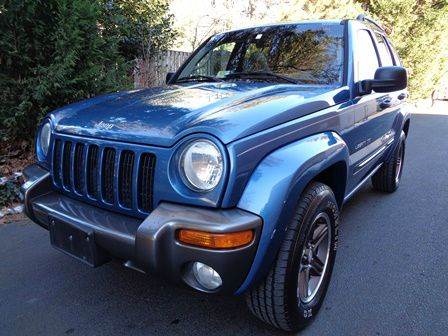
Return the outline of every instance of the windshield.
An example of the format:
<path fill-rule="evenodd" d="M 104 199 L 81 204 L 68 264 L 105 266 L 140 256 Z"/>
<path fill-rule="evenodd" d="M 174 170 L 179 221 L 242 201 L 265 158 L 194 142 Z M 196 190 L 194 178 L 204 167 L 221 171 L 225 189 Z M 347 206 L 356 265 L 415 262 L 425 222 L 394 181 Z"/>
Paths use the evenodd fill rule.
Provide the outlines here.
<path fill-rule="evenodd" d="M 200 49 L 195 54 L 185 66 L 177 78 L 177 82 L 188 81 L 216 81 L 242 79 L 249 80 L 267 80 L 308 84 L 330 85 L 341 84 L 343 75 L 343 53 L 344 29 L 342 24 L 320 22 L 322 23 L 308 23 L 256 28 L 226 33 L 214 36 Z"/>

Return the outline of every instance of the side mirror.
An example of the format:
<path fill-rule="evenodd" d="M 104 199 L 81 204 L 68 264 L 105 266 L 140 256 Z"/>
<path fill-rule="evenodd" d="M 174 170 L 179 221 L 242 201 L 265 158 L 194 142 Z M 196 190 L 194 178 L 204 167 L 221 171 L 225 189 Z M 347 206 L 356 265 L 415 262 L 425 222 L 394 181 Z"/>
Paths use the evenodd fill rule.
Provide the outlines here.
<path fill-rule="evenodd" d="M 171 80 L 174 76 L 175 73 L 173 72 L 169 72 L 166 74 L 165 83 L 168 84 L 169 84 Z"/>
<path fill-rule="evenodd" d="M 387 66 L 385 67 L 381 67 L 376 70 L 373 80 L 363 80 L 358 83 L 358 93 L 361 95 L 369 94 L 373 91 L 377 92 L 382 93 L 397 91 L 405 89 L 407 86 L 407 82 L 408 78 L 406 69 L 400 66 Z"/>

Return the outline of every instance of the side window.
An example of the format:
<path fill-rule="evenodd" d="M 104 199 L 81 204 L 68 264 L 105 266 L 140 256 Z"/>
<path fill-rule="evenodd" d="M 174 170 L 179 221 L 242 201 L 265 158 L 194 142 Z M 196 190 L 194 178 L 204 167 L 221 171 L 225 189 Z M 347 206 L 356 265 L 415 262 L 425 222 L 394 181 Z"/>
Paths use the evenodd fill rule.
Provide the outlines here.
<path fill-rule="evenodd" d="M 376 70 L 379 66 L 378 58 L 373 42 L 371 35 L 367 30 L 359 30 L 357 33 L 357 42 L 355 58 L 356 76 L 357 80 L 373 79 Z"/>
<path fill-rule="evenodd" d="M 393 59 L 387 44 L 384 38 L 381 34 L 375 33 L 375 37 L 377 42 L 378 50 L 380 57 L 382 65 L 383 66 L 390 66 L 394 65 Z"/>
<path fill-rule="evenodd" d="M 202 75 L 215 76 L 222 71 L 226 70 L 230 57 L 231 53 L 235 46 L 235 41 L 234 42 L 221 44 L 216 47 L 205 55 L 197 64 L 195 68 L 191 71 L 191 75 Z"/>

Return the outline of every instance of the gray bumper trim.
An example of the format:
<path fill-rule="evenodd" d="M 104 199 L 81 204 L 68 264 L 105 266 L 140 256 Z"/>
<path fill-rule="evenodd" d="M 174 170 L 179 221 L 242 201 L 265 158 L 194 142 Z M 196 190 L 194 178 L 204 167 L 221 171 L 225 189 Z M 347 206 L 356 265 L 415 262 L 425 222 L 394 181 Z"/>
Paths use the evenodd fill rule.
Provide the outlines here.
<path fill-rule="evenodd" d="M 234 293 L 245 279 L 253 260 L 261 231 L 262 221 L 260 217 L 239 209 L 212 209 L 168 203 L 160 203 L 144 221 L 97 207 L 71 198 L 53 190 L 48 172 L 38 166 L 34 165 L 27 168 L 24 173 L 26 181 L 21 190 L 24 198 L 27 215 L 38 224 L 47 229 L 50 216 L 66 222 L 88 227 L 94 230 L 96 243 L 113 256 L 128 261 L 140 269 L 161 275 L 174 282 L 181 282 L 185 279 L 188 266 L 194 261 L 199 261 L 211 266 L 221 274 L 223 285 L 219 292 Z M 176 233 L 179 228 L 186 228 L 219 233 L 239 231 L 250 229 L 254 230 L 255 238 L 249 245 L 229 250 L 210 250 L 182 244 L 176 240 Z"/>
<path fill-rule="evenodd" d="M 221 291 L 228 293 L 234 293 L 245 279 L 253 260 L 261 231 L 262 221 L 260 217 L 239 209 L 222 210 L 198 208 L 168 203 L 162 203 L 150 214 L 138 228 L 136 238 L 136 255 L 138 264 L 152 272 L 164 275 L 165 277 L 177 280 L 185 277 L 187 266 L 194 261 L 202 262 L 214 268 L 223 277 L 223 286 Z M 228 250 L 210 250 L 182 244 L 175 239 L 176 231 L 181 228 L 186 228 L 219 233 L 241 231 L 251 229 L 255 231 L 255 239 L 248 245 L 240 248 Z"/>
<path fill-rule="evenodd" d="M 24 183 L 20 189 L 20 196 L 24 203 L 25 212 L 27 216 L 38 224 L 48 229 L 48 225 L 44 223 L 37 221 L 32 208 L 30 204 L 30 200 L 37 196 L 43 195 L 51 192 L 52 185 L 49 172 L 35 163 L 25 168 L 23 172 Z"/>
<path fill-rule="evenodd" d="M 34 215 L 34 220 L 43 227 L 48 228 L 49 216 L 78 226 L 82 226 L 94 229 L 96 243 L 115 256 L 126 260 L 134 258 L 134 253 L 135 235 L 142 220 L 120 214 L 111 212 L 70 198 L 54 191 L 47 194 L 34 198 L 31 202 L 32 211 Z"/>

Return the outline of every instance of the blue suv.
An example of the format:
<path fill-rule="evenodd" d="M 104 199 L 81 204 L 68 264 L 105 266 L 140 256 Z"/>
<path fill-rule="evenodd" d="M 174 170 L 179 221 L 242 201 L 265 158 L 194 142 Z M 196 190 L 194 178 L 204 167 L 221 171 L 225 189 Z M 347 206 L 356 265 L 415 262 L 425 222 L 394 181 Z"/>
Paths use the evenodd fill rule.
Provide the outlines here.
<path fill-rule="evenodd" d="M 63 107 L 48 114 L 38 129 L 36 143 L 37 163 L 26 168 L 22 190 L 27 216 L 48 231 L 51 243 L 55 248 L 94 267 L 114 259 L 133 269 L 162 276 L 166 279 L 208 293 L 244 294 L 250 309 L 258 318 L 288 332 L 299 330 L 311 322 L 322 305 L 334 265 L 338 240 L 339 214 L 344 203 L 370 178 L 374 188 L 384 192 L 393 192 L 399 187 L 410 119 L 402 104 L 406 98 L 407 74 L 383 29 L 370 19 L 361 16 L 353 20 L 303 22 L 263 26 L 231 31 L 213 36 L 203 43 L 177 71 L 167 75 L 167 86 L 108 94 Z"/>

